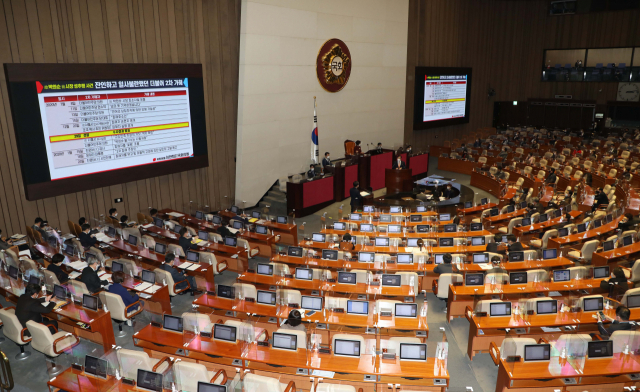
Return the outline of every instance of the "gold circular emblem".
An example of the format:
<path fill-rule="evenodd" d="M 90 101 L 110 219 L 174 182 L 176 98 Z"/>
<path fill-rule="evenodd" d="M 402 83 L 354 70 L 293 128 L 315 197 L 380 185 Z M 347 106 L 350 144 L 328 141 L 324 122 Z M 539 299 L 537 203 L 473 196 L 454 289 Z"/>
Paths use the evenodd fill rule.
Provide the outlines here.
<path fill-rule="evenodd" d="M 344 42 L 338 39 L 330 39 L 323 44 L 318 54 L 317 61 L 317 76 L 320 83 L 324 89 L 330 92 L 338 92 L 345 86 L 349 78 L 351 70 L 351 59 L 349 50 Z"/>

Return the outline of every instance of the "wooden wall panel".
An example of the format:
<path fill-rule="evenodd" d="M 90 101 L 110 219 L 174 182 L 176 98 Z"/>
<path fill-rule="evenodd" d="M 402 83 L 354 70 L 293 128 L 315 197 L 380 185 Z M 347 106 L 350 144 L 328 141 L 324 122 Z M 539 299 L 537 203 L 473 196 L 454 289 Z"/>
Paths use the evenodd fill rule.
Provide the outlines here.
<path fill-rule="evenodd" d="M 410 0 L 409 11 L 407 65 L 407 79 L 405 101 L 405 143 L 412 143 L 415 148 L 424 149 L 433 144 L 442 145 L 444 141 L 462 137 L 469 132 L 492 125 L 494 101 L 525 101 L 530 98 L 552 98 L 557 94 L 572 94 L 576 100 L 596 100 L 600 105 L 615 99 L 618 83 L 548 83 L 539 81 L 544 49 L 557 49 L 587 47 L 640 46 L 640 10 L 609 12 L 553 17 L 548 15 L 549 0 Z M 470 123 L 419 131 L 414 131 L 412 127 L 415 66 L 471 67 L 473 71 L 471 98 Z M 487 87 L 495 88 L 496 97 L 487 98 Z"/>
<path fill-rule="evenodd" d="M 121 213 L 135 217 L 136 213 L 154 207 L 188 208 L 189 203 L 207 205 L 212 209 L 227 207 L 224 203 L 234 198 L 240 19 L 241 0 L 3 0 L 0 5 L 0 63 L 103 63 L 199 63 L 203 66 L 209 159 L 209 167 L 186 172 L 84 191 L 32 202 L 25 199 L 5 78 L 0 76 L 0 215 L 0 227 L 4 235 L 18 232 L 25 233 L 25 225 L 31 225 L 37 215 L 47 219 L 51 225 L 67 230 L 67 220 L 77 221 L 81 216 L 98 219 L 114 205 Z M 123 203 L 113 205 L 113 199 L 123 197 Z"/>

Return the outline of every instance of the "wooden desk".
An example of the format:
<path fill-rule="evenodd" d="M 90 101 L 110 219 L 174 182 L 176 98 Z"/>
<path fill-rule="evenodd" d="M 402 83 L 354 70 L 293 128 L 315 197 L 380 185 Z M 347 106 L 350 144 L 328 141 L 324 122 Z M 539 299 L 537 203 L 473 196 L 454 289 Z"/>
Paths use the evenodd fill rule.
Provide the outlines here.
<path fill-rule="evenodd" d="M 595 251 L 592 256 L 592 264 L 595 266 L 599 266 L 606 265 L 609 263 L 630 257 L 635 259 L 640 251 L 640 242 L 637 242 L 630 245 L 617 248 L 605 252 L 603 251 L 596 253 Z"/>
<path fill-rule="evenodd" d="M 536 223 L 532 225 L 513 227 L 513 234 L 517 237 L 521 237 L 528 234 L 532 234 L 539 231 L 543 232 L 547 229 L 552 229 L 553 227 L 563 225 L 568 223 L 564 215 L 558 218 L 554 218 L 542 223 Z M 574 220 L 583 213 L 580 211 L 570 211 L 570 214 Z"/>
<path fill-rule="evenodd" d="M 585 233 L 573 234 L 563 237 L 550 238 L 548 241 L 548 248 L 553 248 L 560 249 L 573 245 L 589 241 L 609 234 L 616 230 L 619 222 L 623 216 L 620 216 L 609 223 L 601 226 L 601 227 L 588 230 Z"/>
<path fill-rule="evenodd" d="M 472 215 L 475 214 L 483 212 L 484 210 L 493 208 L 498 206 L 498 204 L 496 203 L 488 203 L 483 205 L 479 205 L 469 208 L 458 209 L 458 214 Z"/>
<path fill-rule="evenodd" d="M 458 238 L 473 237 L 494 235 L 489 231 L 484 229 L 480 231 L 456 232 L 433 232 L 419 233 L 414 230 L 408 231 L 406 233 L 391 233 L 369 232 L 361 232 L 357 230 L 338 230 L 326 228 L 321 230 L 320 232 L 326 234 L 334 234 L 341 237 L 345 234 L 348 233 L 352 235 L 365 235 L 371 237 L 378 235 L 382 237 L 397 238 L 418 238 L 427 239 L 450 238 Z"/>
<path fill-rule="evenodd" d="M 510 213 L 506 213 L 493 216 L 488 216 L 484 218 L 483 223 L 483 227 L 489 227 L 500 224 L 508 223 L 511 219 L 523 216 L 529 211 L 525 208 L 517 210 Z"/>
<path fill-rule="evenodd" d="M 474 169 L 482 167 L 481 163 L 449 158 L 441 157 L 439 155 L 438 162 L 438 169 L 441 170 L 464 174 L 471 175 Z"/>
<path fill-rule="evenodd" d="M 494 179 L 477 171 L 470 172 L 471 176 L 470 185 L 481 189 L 489 193 L 497 198 L 502 198 L 502 192 L 505 185 L 500 180 Z"/>
<path fill-rule="evenodd" d="M 459 245 L 460 246 L 442 247 L 425 247 L 425 250 L 429 253 L 471 253 L 486 252 L 486 245 L 469 246 Z M 407 253 L 412 253 L 414 248 L 400 246 L 396 247 L 389 247 L 369 245 L 356 245 L 354 250 L 351 252 L 372 252 L 388 254 Z M 337 244 L 323 243 L 312 241 L 301 241 L 298 246 L 306 248 L 322 250 L 329 249 L 339 250 Z M 461 236 L 458 238 L 472 238 L 470 237 Z"/>
<path fill-rule="evenodd" d="M 310 180 L 303 180 L 298 183 L 287 182 L 287 214 L 293 214 L 293 216 L 298 217 L 309 215 L 326 207 L 334 202 L 334 181 L 335 179 L 333 175 L 326 175 Z"/>

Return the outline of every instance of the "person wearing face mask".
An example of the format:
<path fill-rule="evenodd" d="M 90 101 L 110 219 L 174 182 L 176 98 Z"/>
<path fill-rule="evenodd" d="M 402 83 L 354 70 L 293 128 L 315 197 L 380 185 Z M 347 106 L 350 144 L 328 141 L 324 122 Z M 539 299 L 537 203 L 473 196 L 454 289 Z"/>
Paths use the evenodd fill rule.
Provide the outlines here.
<path fill-rule="evenodd" d="M 315 167 L 313 164 L 310 164 L 310 168 L 308 172 L 307 173 L 307 177 L 308 179 L 312 179 L 316 176 Z"/>
<path fill-rule="evenodd" d="M 449 198 L 453 197 L 454 193 L 452 186 L 452 184 L 448 183 L 446 186 L 445 190 L 442 192 L 442 196 L 446 199 L 451 199 Z"/>
<path fill-rule="evenodd" d="M 109 217 L 118 221 L 117 216 L 118 216 L 117 209 L 115 208 L 111 208 L 109 211 Z"/>
<path fill-rule="evenodd" d="M 400 156 L 398 156 L 396 162 L 395 160 L 392 166 L 392 169 L 400 170 L 402 169 L 406 169 L 406 166 L 404 162 L 402 161 Z"/>
<path fill-rule="evenodd" d="M 409 144 L 406 148 L 406 152 L 407 154 L 411 154 L 412 150 L 412 146 L 410 145 Z"/>
<path fill-rule="evenodd" d="M 191 243 L 191 240 L 189 236 L 188 238 L 188 232 L 187 228 L 183 227 L 179 232 L 180 237 L 179 238 L 179 244 L 182 248 L 184 252 L 185 256 L 186 255 L 188 250 L 196 250 L 198 249 L 197 245 Z"/>
<path fill-rule="evenodd" d="M 329 152 L 325 152 L 324 157 L 322 161 L 322 165 L 323 167 L 327 166 L 331 166 L 330 154 Z"/>
<path fill-rule="evenodd" d="M 376 152 L 375 150 L 376 154 L 381 154 L 383 152 L 382 143 L 377 143 Z"/>

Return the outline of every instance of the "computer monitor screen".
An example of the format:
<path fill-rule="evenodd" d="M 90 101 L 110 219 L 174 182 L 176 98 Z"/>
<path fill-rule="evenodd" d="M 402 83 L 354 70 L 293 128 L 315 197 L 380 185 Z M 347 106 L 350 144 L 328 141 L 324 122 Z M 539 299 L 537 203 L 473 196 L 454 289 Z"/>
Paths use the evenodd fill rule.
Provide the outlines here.
<path fill-rule="evenodd" d="M 344 222 L 335 222 L 334 225 L 334 230 L 345 230 L 346 226 L 346 223 Z"/>
<path fill-rule="evenodd" d="M 252 211 L 252 218 L 259 219 L 260 219 L 261 216 L 259 211 Z"/>
<path fill-rule="evenodd" d="M 422 222 L 422 215 L 411 215 L 410 218 L 410 222 Z"/>
<path fill-rule="evenodd" d="M 183 319 L 180 317 L 165 314 L 164 316 L 163 323 L 163 328 L 169 330 L 178 332 L 182 332 L 183 330 Z"/>
<path fill-rule="evenodd" d="M 401 231 L 401 225 L 388 225 L 388 229 L 387 229 L 389 233 L 400 233 Z"/>
<path fill-rule="evenodd" d="M 453 238 L 439 238 L 439 246 L 442 247 L 449 247 L 453 246 L 453 242 L 454 242 Z"/>
<path fill-rule="evenodd" d="M 472 237 L 471 242 L 472 246 L 478 246 L 485 245 L 485 237 Z"/>
<path fill-rule="evenodd" d="M 199 258 L 200 254 L 198 252 L 188 251 L 187 250 L 186 256 L 186 260 L 190 262 L 195 262 L 193 263 L 199 262 Z"/>
<path fill-rule="evenodd" d="M 138 237 L 133 235 L 129 235 L 128 239 L 128 243 L 133 246 L 137 246 L 138 238 Z"/>
<path fill-rule="evenodd" d="M 275 305 L 276 303 L 276 293 L 274 292 L 258 290 L 257 293 L 257 303 L 269 305 Z"/>
<path fill-rule="evenodd" d="M 435 254 L 434 257 L 434 264 L 442 264 L 443 262 L 443 254 Z"/>
<path fill-rule="evenodd" d="M 554 270 L 553 272 L 554 282 L 566 282 L 571 280 L 570 275 L 570 270 L 566 269 L 561 269 L 563 270 Z"/>
<path fill-rule="evenodd" d="M 107 230 L 107 235 L 110 237 L 115 237 L 116 235 L 116 229 L 113 227 L 109 226 Z"/>
<path fill-rule="evenodd" d="M 232 342 L 236 342 L 237 332 L 237 328 L 234 326 L 225 325 L 221 324 L 214 324 L 214 339 Z"/>
<path fill-rule="evenodd" d="M 482 273 L 467 273 L 465 276 L 465 285 L 468 286 L 480 286 L 484 284 L 484 274 Z"/>
<path fill-rule="evenodd" d="M 510 316 L 511 314 L 511 302 L 498 302 L 494 303 L 490 303 L 490 316 Z"/>
<path fill-rule="evenodd" d="M 54 288 L 53 293 L 56 298 L 61 300 L 65 300 L 67 297 L 67 290 L 65 287 L 58 285 L 54 285 Z"/>
<path fill-rule="evenodd" d="M 448 225 L 444 225 L 444 232 L 456 232 L 457 229 L 457 225 L 453 224 L 446 224 Z"/>
<path fill-rule="evenodd" d="M 222 298 L 235 299 L 235 287 L 231 286 L 223 285 L 218 285 L 217 292 L 217 296 L 221 297 Z"/>
<path fill-rule="evenodd" d="M 594 222 L 594 227 L 597 228 L 601 227 L 602 225 L 602 221 L 603 220 L 599 219 L 595 221 Z"/>
<path fill-rule="evenodd" d="M 364 223 L 360 225 L 360 231 L 363 232 L 373 232 L 373 225 L 371 224 L 364 224 Z"/>
<path fill-rule="evenodd" d="M 343 271 L 339 271 L 338 273 L 338 277 L 337 281 L 338 283 L 347 284 L 356 284 L 357 280 L 357 274 L 355 273 L 347 272 Z"/>
<path fill-rule="evenodd" d="M 351 213 L 350 216 L 350 220 L 355 221 L 361 221 L 362 219 L 362 214 L 356 213 Z"/>
<path fill-rule="evenodd" d="M 424 206 L 417 206 L 416 208 L 416 212 L 426 212 L 426 207 Z"/>
<path fill-rule="evenodd" d="M 313 233 L 312 236 L 312 241 L 316 242 L 320 242 L 324 243 L 326 239 L 326 238 L 325 234 L 319 233 Z"/>
<path fill-rule="evenodd" d="M 196 211 L 195 218 L 198 219 L 202 220 L 204 216 L 203 212 L 201 211 Z"/>
<path fill-rule="evenodd" d="M 257 234 L 267 235 L 268 234 L 268 230 L 267 227 L 263 226 L 256 226 L 256 230 L 255 228 Z"/>
<path fill-rule="evenodd" d="M 613 340 L 604 340 L 602 341 L 594 341 L 588 342 L 588 357 L 592 358 L 613 357 Z"/>
<path fill-rule="evenodd" d="M 539 217 L 539 222 L 542 223 L 547 221 L 548 219 L 548 214 L 541 214 Z"/>
<path fill-rule="evenodd" d="M 416 227 L 416 231 L 419 233 L 425 233 L 429 231 L 430 227 L 430 225 L 417 225 Z"/>
<path fill-rule="evenodd" d="M 415 318 L 417 315 L 417 304 L 413 303 L 409 304 L 400 303 L 396 303 L 395 306 L 395 313 L 394 313 L 396 317 L 406 317 Z"/>
<path fill-rule="evenodd" d="M 218 225 L 220 225 L 222 222 L 222 217 L 217 215 L 214 215 L 212 218 L 212 223 Z"/>
<path fill-rule="evenodd" d="M 615 241 L 613 240 L 609 240 L 611 241 L 605 241 L 603 244 L 603 251 L 609 251 L 613 249 L 614 249 L 614 245 Z"/>
<path fill-rule="evenodd" d="M 347 340 L 339 339 L 335 339 L 334 350 L 334 355 L 352 356 L 359 357 L 360 355 L 360 342 L 358 341 Z"/>
<path fill-rule="evenodd" d="M 347 312 L 348 314 L 352 314 L 367 315 L 368 313 L 368 309 L 369 303 L 366 301 L 358 301 L 348 300 L 347 303 Z"/>
<path fill-rule="evenodd" d="M 640 307 L 640 294 L 635 294 L 637 295 L 628 295 L 627 298 L 627 307 L 630 308 L 636 308 Z"/>
<path fill-rule="evenodd" d="M 322 309 L 322 303 L 323 299 L 322 297 L 308 296 L 302 296 L 301 303 L 301 308 L 311 310 L 321 311 Z"/>
<path fill-rule="evenodd" d="M 155 244 L 154 251 L 157 253 L 161 254 L 165 254 L 166 253 L 167 245 L 163 243 L 156 242 Z"/>
<path fill-rule="evenodd" d="M 375 240 L 375 246 L 389 247 L 389 238 L 385 237 L 376 237 Z"/>
<path fill-rule="evenodd" d="M 464 203 L 464 208 L 467 209 L 472 207 L 473 205 L 472 201 L 468 201 Z"/>
<path fill-rule="evenodd" d="M 290 246 L 289 248 L 288 246 L 288 253 L 287 251 L 288 256 L 298 257 L 302 257 L 303 253 L 303 248 L 301 247 L 294 247 Z"/>
<path fill-rule="evenodd" d="M 568 234 L 569 233 L 568 228 L 561 228 L 559 229 L 558 230 L 558 237 L 566 237 Z"/>
<path fill-rule="evenodd" d="M 243 229 L 244 225 L 242 221 L 234 221 L 233 224 L 233 228 L 236 229 L 240 230 Z"/>
<path fill-rule="evenodd" d="M 155 226 L 159 228 L 162 228 L 164 224 L 164 221 L 161 219 L 157 217 L 155 217 L 153 218 Z"/>
<path fill-rule="evenodd" d="M 514 252 L 509 252 L 509 261 L 512 262 L 519 262 L 524 261 L 524 252 L 522 251 L 512 251 Z"/>
<path fill-rule="evenodd" d="M 550 344 L 537 344 L 535 345 L 525 345 L 524 360 L 527 361 L 542 361 L 550 359 Z"/>
<path fill-rule="evenodd" d="M 609 266 L 602 266 L 600 267 L 594 267 L 593 270 L 593 278 L 596 279 L 606 278 L 609 277 L 610 273 Z"/>
<path fill-rule="evenodd" d="M 14 266 L 9 266 L 8 269 L 8 273 L 11 278 L 16 279 L 17 279 L 18 275 L 18 269 Z"/>
<path fill-rule="evenodd" d="M 522 209 L 523 209 L 527 207 L 527 203 L 526 201 L 522 201 L 519 206 L 521 210 Z"/>
<path fill-rule="evenodd" d="M 514 205 L 508 205 L 506 211 L 507 213 L 511 213 L 515 211 L 515 209 Z"/>
<path fill-rule="evenodd" d="M 633 237 L 630 235 L 629 235 L 622 238 L 622 245 L 624 246 L 628 246 L 632 244 L 633 242 Z"/>
<path fill-rule="evenodd" d="M 48 243 L 51 247 L 56 248 L 57 248 L 58 244 L 57 240 L 55 236 L 50 236 L 48 239 Z"/>
<path fill-rule="evenodd" d="M 523 218 L 521 222 L 521 226 L 530 226 L 531 224 L 531 218 L 527 217 L 528 218 Z"/>
<path fill-rule="evenodd" d="M 39 277 L 35 275 L 30 275 L 29 278 L 28 283 L 30 284 L 34 284 L 39 286 L 41 285 L 41 281 Z"/>
<path fill-rule="evenodd" d="M 391 274 L 383 274 L 382 276 L 381 283 L 382 281 L 382 286 L 392 286 L 397 287 L 401 286 L 401 275 Z"/>
<path fill-rule="evenodd" d="M 387 214 L 381 214 L 379 218 L 379 222 L 382 222 L 387 223 L 392 221 L 392 219 L 391 215 Z"/>
<path fill-rule="evenodd" d="M 141 369 L 137 369 L 137 379 L 136 383 L 138 388 L 147 390 L 155 392 L 163 392 L 163 376 L 161 373 L 157 373 Z"/>
<path fill-rule="evenodd" d="M 338 250 L 329 250 L 325 249 L 323 250 L 322 251 L 322 259 L 329 260 L 338 260 L 338 254 L 339 256 Z"/>
<path fill-rule="evenodd" d="M 400 213 L 402 212 L 402 208 L 399 206 L 391 206 L 390 209 L 390 213 Z"/>
<path fill-rule="evenodd" d="M 397 263 L 400 264 L 412 264 L 413 262 L 413 254 L 411 253 L 399 253 L 397 256 Z"/>
<path fill-rule="evenodd" d="M 156 276 L 155 272 L 147 270 L 142 270 L 142 280 L 145 282 L 154 284 L 156 281 Z"/>
<path fill-rule="evenodd" d="M 237 247 L 237 239 L 234 237 L 225 237 L 224 240 L 224 245 L 227 246 L 233 247 Z"/>
<path fill-rule="evenodd" d="M 297 335 L 284 333 L 275 332 L 272 334 L 273 340 L 273 346 L 274 348 L 290 350 L 297 350 Z"/>
<path fill-rule="evenodd" d="M 586 227 L 588 226 L 584 223 L 582 223 L 577 225 L 577 232 L 580 233 L 586 232 Z"/>
<path fill-rule="evenodd" d="M 239 212 L 239 208 L 236 206 L 231 206 L 231 209 L 230 207 L 231 212 L 237 214 Z"/>
<path fill-rule="evenodd" d="M 499 215 L 499 209 L 495 208 L 492 208 L 489 213 L 489 214 L 491 217 Z"/>
<path fill-rule="evenodd" d="M 372 262 L 374 261 L 375 253 L 371 252 L 359 252 L 358 255 L 358 261 L 361 262 Z"/>
<path fill-rule="evenodd" d="M 198 238 L 203 241 L 208 241 L 208 232 L 200 230 L 198 232 Z"/>
<path fill-rule="evenodd" d="M 502 241 L 500 242 L 504 243 L 508 243 L 508 235 L 502 235 Z"/>
<path fill-rule="evenodd" d="M 418 241 L 421 239 L 417 238 L 407 238 L 407 247 L 418 247 Z"/>
<path fill-rule="evenodd" d="M 227 387 L 224 385 L 220 385 L 198 381 L 198 383 L 197 392 L 227 392 Z"/>
<path fill-rule="evenodd" d="M 451 220 L 451 214 L 440 214 L 439 216 L 439 220 L 442 221 L 447 221 Z"/>
<path fill-rule="evenodd" d="M 87 294 L 83 294 L 83 307 L 96 311 L 98 310 L 98 297 L 92 296 Z"/>
<path fill-rule="evenodd" d="M 470 231 L 482 231 L 483 229 L 482 223 L 471 223 L 470 226 Z"/>
<path fill-rule="evenodd" d="M 488 202 L 488 198 L 482 198 L 480 202 L 481 205 L 486 205 Z"/>
<path fill-rule="evenodd" d="M 553 314 L 557 313 L 557 300 L 542 300 L 536 302 L 536 313 L 539 314 Z"/>
<path fill-rule="evenodd" d="M 183 227 L 181 225 L 175 224 L 172 230 L 175 233 L 179 233 Z"/>
<path fill-rule="evenodd" d="M 583 301 L 583 311 L 587 312 L 590 311 L 599 311 L 603 310 L 603 297 L 594 297 L 592 298 L 584 298 Z"/>
<path fill-rule="evenodd" d="M 280 224 L 286 224 L 288 223 L 288 219 L 287 216 L 278 216 L 277 219 L 277 223 Z"/>
<path fill-rule="evenodd" d="M 64 253 L 68 255 L 69 256 L 74 256 L 75 251 L 75 247 L 71 244 L 66 244 L 65 248 L 64 249 Z"/>
<path fill-rule="evenodd" d="M 273 275 L 273 265 L 269 264 L 259 263 L 258 262 L 256 270 L 257 274 L 264 275 L 269 275 L 269 276 Z"/>
<path fill-rule="evenodd" d="M 606 222 L 609 223 L 613 221 L 613 214 L 608 214 L 606 217 Z"/>
<path fill-rule="evenodd" d="M 295 273 L 295 277 L 296 279 L 307 280 L 313 280 L 313 270 L 308 268 L 296 268 Z"/>
<path fill-rule="evenodd" d="M 527 272 L 514 272 L 510 273 L 510 284 L 526 284 L 527 282 Z"/>
<path fill-rule="evenodd" d="M 554 217 L 557 218 L 562 216 L 562 210 L 558 210 L 554 211 Z"/>
<path fill-rule="evenodd" d="M 475 264 L 484 263 L 488 263 L 489 261 L 488 254 L 482 253 L 476 253 L 474 254 L 473 255 L 473 263 Z"/>
<path fill-rule="evenodd" d="M 103 359 L 100 359 L 86 354 L 85 361 L 84 372 L 92 375 L 97 377 L 106 378 L 107 376 L 107 361 Z"/>
<path fill-rule="evenodd" d="M 553 259 L 557 258 L 557 249 L 547 249 L 543 250 L 543 259 L 545 260 L 549 259 Z"/>
<path fill-rule="evenodd" d="M 426 360 L 427 345 L 423 343 L 419 344 L 409 343 L 400 343 L 400 351 L 399 355 L 401 360 L 419 360 L 423 361 Z"/>
<path fill-rule="evenodd" d="M 374 211 L 374 207 L 372 205 L 368 205 L 363 207 L 363 211 L 367 213 L 372 213 Z"/>

